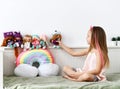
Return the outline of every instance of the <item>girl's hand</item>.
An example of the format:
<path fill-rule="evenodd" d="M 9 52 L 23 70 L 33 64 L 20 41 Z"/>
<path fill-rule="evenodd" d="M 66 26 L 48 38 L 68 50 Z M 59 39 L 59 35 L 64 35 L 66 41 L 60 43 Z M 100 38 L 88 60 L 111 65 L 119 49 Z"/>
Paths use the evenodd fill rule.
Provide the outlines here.
<path fill-rule="evenodd" d="M 60 41 L 56 41 L 58 42 L 60 47 L 62 46 L 62 42 Z"/>

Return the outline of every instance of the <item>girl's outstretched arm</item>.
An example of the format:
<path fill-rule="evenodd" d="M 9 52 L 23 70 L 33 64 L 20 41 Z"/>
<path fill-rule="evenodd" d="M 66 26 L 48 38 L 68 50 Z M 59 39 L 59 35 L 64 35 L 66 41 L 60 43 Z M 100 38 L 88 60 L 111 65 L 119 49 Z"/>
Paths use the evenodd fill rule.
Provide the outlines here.
<path fill-rule="evenodd" d="M 60 41 L 57 42 L 59 42 L 59 46 L 62 48 L 68 53 L 73 56 L 83 56 L 88 54 L 88 49 L 84 49 L 81 51 L 75 51 L 65 45 Z"/>

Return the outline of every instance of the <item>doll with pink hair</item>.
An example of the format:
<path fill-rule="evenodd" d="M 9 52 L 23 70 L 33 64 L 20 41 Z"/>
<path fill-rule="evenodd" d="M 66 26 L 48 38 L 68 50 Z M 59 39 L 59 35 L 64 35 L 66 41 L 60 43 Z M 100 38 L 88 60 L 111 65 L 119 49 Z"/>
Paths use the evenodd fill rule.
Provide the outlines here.
<path fill-rule="evenodd" d="M 32 35 L 32 49 L 39 49 L 40 47 L 40 37 L 37 35 Z"/>

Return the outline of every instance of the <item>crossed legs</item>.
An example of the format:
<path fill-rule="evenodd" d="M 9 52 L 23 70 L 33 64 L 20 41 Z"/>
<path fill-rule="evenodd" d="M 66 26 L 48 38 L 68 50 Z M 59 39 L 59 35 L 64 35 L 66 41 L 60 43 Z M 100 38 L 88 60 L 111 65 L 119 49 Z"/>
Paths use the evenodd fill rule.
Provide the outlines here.
<path fill-rule="evenodd" d="M 73 70 L 74 69 L 68 66 L 64 66 L 63 69 L 63 73 L 64 71 L 65 75 L 63 75 L 63 77 L 68 79 L 71 80 L 79 82 L 86 81 L 94 81 L 94 75 L 86 73 L 81 72 L 77 72 Z"/>

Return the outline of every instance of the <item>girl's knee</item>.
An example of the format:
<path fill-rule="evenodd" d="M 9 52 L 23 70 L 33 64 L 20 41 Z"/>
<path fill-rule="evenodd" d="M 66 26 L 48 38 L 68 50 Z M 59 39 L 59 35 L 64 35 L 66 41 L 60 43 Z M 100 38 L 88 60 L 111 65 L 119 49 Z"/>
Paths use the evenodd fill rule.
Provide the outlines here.
<path fill-rule="evenodd" d="M 85 78 L 83 79 L 89 79 L 90 76 L 86 73 L 85 73 L 83 77 Z"/>
<path fill-rule="evenodd" d="M 68 66 L 64 66 L 63 69 L 63 71 L 65 71 L 71 68 Z"/>

